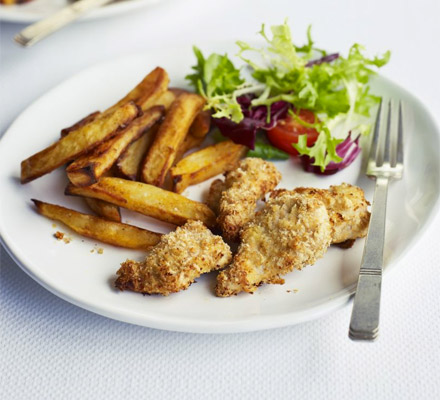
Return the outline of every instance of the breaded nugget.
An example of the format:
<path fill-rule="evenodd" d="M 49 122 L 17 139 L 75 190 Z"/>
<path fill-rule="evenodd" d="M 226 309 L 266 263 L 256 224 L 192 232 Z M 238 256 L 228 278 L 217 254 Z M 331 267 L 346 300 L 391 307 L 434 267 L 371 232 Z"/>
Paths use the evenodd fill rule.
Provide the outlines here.
<path fill-rule="evenodd" d="M 128 260 L 122 264 L 117 273 L 118 277 L 114 285 L 121 290 L 128 290 L 148 294 L 161 294 L 165 296 L 188 288 L 201 274 L 222 268 L 229 264 L 232 257 L 230 249 L 220 236 L 215 235 L 199 221 L 188 221 L 185 225 L 166 235 L 162 236 L 160 241 L 148 254 L 144 262 L 139 262 Z"/>
<path fill-rule="evenodd" d="M 281 276 L 295 269 L 301 269 L 305 266 L 314 263 L 323 256 L 331 242 L 332 229 L 327 210 L 323 202 L 314 196 L 304 196 L 293 191 L 282 191 L 275 197 L 270 199 L 262 210 L 256 214 L 254 219 L 243 227 L 240 235 L 241 243 L 230 267 L 220 272 L 217 278 L 216 295 L 222 297 L 230 296 L 243 291 L 253 293 L 262 283 L 285 283 Z"/>
<path fill-rule="evenodd" d="M 240 161 L 237 168 L 226 173 L 225 176 L 225 189 L 222 193 L 219 206 L 219 213 L 217 221 L 223 233 L 224 238 L 228 240 L 236 240 L 242 227 L 253 217 L 258 200 L 264 198 L 265 194 L 274 189 L 281 179 L 281 175 L 273 163 L 257 158 L 247 158 Z"/>
<path fill-rule="evenodd" d="M 331 186 L 328 190 L 324 189 L 306 188 L 303 187 L 294 189 L 295 192 L 306 196 L 313 196 L 323 201 L 327 209 L 332 227 L 332 243 L 337 244 L 356 240 L 354 239 L 365 237 L 367 233 L 369 224 L 370 216 L 368 209 L 369 203 L 365 198 L 363 190 L 361 188 L 345 183 L 335 186 Z M 275 192 L 273 196 L 277 196 Z"/>

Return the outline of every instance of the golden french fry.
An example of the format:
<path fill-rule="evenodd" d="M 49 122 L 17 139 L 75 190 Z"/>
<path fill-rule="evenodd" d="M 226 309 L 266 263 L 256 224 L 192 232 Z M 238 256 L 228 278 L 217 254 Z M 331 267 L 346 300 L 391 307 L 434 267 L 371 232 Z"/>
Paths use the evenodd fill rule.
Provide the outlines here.
<path fill-rule="evenodd" d="M 195 94 L 183 93 L 174 101 L 167 113 L 145 158 L 142 166 L 141 177 L 144 182 L 161 187 L 169 170 L 173 164 L 178 150 L 184 140 L 195 117 L 204 105 L 204 99 L 200 96 Z"/>
<path fill-rule="evenodd" d="M 189 130 L 189 134 L 193 134 L 194 137 L 200 137 L 204 138 L 210 130 L 211 120 L 211 112 L 208 110 L 203 110 L 198 113 L 193 122 Z M 186 94 L 191 93 L 186 90 L 179 88 L 169 88 L 168 91 L 172 93 L 176 98 L 182 94 Z"/>
<path fill-rule="evenodd" d="M 221 173 L 223 173 L 235 167 L 238 161 L 246 154 L 247 148 L 246 146 L 236 144 L 229 140 L 204 148 L 191 154 L 180 161 L 171 169 L 170 173 L 174 183 L 174 192 L 181 193 L 187 187 L 204 181 Z"/>
<path fill-rule="evenodd" d="M 205 137 L 194 137 L 189 131 L 184 140 L 177 151 L 173 165 L 173 166 L 177 164 L 184 156 L 186 152 L 200 146 L 204 142 Z M 172 190 L 173 186 L 172 178 L 169 171 L 161 187 L 168 190 Z"/>
<path fill-rule="evenodd" d="M 91 122 L 70 133 L 45 149 L 37 153 L 25 160 L 21 162 L 21 183 L 25 183 L 35 179 L 49 172 L 89 151 L 104 141 L 118 133 L 121 128 L 124 128 L 140 113 L 138 108 L 132 101 L 115 110 L 112 114 L 106 115 L 102 114 Z"/>
<path fill-rule="evenodd" d="M 179 148 L 176 154 L 176 156 L 174 164 L 175 165 L 181 160 L 186 152 L 197 147 L 201 145 L 204 140 L 204 137 L 195 137 L 192 135 L 188 133 L 184 140 L 182 144 Z"/>
<path fill-rule="evenodd" d="M 126 150 L 121 154 L 116 163 L 116 167 L 120 175 L 121 175 L 127 179 L 134 180 L 138 180 L 141 163 L 155 137 L 157 131 L 158 125 L 156 124 L 142 135 L 142 136 L 128 146 Z"/>
<path fill-rule="evenodd" d="M 113 221 L 117 222 L 121 222 L 121 214 L 119 206 L 110 203 L 102 200 L 93 198 L 83 197 L 84 201 L 90 210 L 100 217 Z M 106 176 L 114 176 L 110 170 L 103 175 Z"/>
<path fill-rule="evenodd" d="M 198 117 L 203 111 L 196 116 L 196 118 L 191 126 L 189 131 L 181 145 L 178 150 L 174 161 L 174 165 L 178 163 L 183 157 L 186 152 L 190 150 L 200 146 L 203 142 L 206 136 L 209 131 L 209 125 L 207 129 L 205 125 L 205 131 L 203 135 L 201 130 L 200 119 L 198 122 Z M 195 128 L 198 132 L 198 136 L 192 134 L 192 130 L 195 125 L 199 125 L 199 127 Z"/>
<path fill-rule="evenodd" d="M 144 134 L 128 146 L 121 155 L 116 163 L 116 167 L 120 175 L 130 180 L 134 180 L 138 179 L 140 166 L 142 161 L 145 157 L 147 151 L 155 137 L 157 130 L 157 124 Z M 161 105 L 168 109 L 177 96 L 170 91 L 165 91 L 157 101 L 157 105 Z"/>
<path fill-rule="evenodd" d="M 199 137 L 203 138 L 206 136 L 210 129 L 211 123 L 211 113 L 208 109 L 203 111 L 199 112 L 195 118 L 190 128 L 189 133 L 195 137 Z"/>
<path fill-rule="evenodd" d="M 106 110 L 103 114 L 108 114 L 113 112 L 122 105 L 126 104 L 128 102 L 132 101 L 144 111 L 153 106 L 158 105 L 156 102 L 161 100 L 163 94 L 167 89 L 169 82 L 169 78 L 167 73 L 164 69 L 157 67 L 151 72 L 133 89 L 124 97 L 111 107 Z"/>
<path fill-rule="evenodd" d="M 124 130 L 114 137 L 102 143 L 91 152 L 86 154 L 72 162 L 66 169 L 69 180 L 76 186 L 88 186 L 98 181 L 105 172 L 109 170 L 129 144 L 138 138 L 161 118 L 164 112 L 164 106 L 156 106 L 151 108 L 142 115 L 131 122 Z"/>
<path fill-rule="evenodd" d="M 177 151 L 173 166 L 177 164 L 184 156 L 186 152 L 195 148 L 201 145 L 205 138 L 197 138 L 193 136 L 188 133 L 183 142 Z M 161 187 L 164 189 L 172 191 L 173 189 L 173 183 L 172 178 L 169 172 L 168 172 L 163 183 Z"/>
<path fill-rule="evenodd" d="M 206 136 L 209 131 L 210 126 L 210 122 L 208 122 L 208 126 L 205 125 L 205 128 L 201 128 L 203 123 L 200 119 L 205 117 L 198 117 L 205 111 L 201 111 L 196 117 L 191 126 L 189 131 L 180 147 L 178 149 L 174 163 L 174 165 L 178 163 L 183 157 L 186 152 L 199 146 L 202 144 Z M 195 136 L 192 132 L 193 128 L 198 131 Z"/>
<path fill-rule="evenodd" d="M 155 245 L 159 242 L 161 235 L 157 233 L 153 232 L 130 225 L 112 221 L 86 214 L 81 213 L 67 208 L 32 199 L 39 213 L 45 217 L 59 221 L 63 223 L 73 230 L 81 235 L 95 239 L 112 245 L 135 249 L 147 249 Z"/>
<path fill-rule="evenodd" d="M 76 195 L 97 198 L 163 221 L 178 225 L 182 225 L 188 220 L 199 220 L 209 227 L 215 226 L 215 216 L 209 207 L 202 203 L 194 201 L 180 195 L 148 184 L 111 177 L 103 177 L 94 185 L 87 187 L 77 187 L 71 184 L 68 185 L 65 192 L 68 195 Z"/>
<path fill-rule="evenodd" d="M 171 105 L 175 100 L 177 96 L 171 91 L 167 90 L 168 91 L 163 92 L 157 100 L 150 106 L 164 106 L 167 111 Z"/>
<path fill-rule="evenodd" d="M 99 216 L 109 220 L 117 222 L 121 222 L 121 217 L 120 210 L 118 206 L 107 202 L 102 200 L 91 198 L 84 197 L 84 200 L 87 205 L 93 212 Z"/>
<path fill-rule="evenodd" d="M 182 94 L 186 93 L 190 93 L 189 91 L 179 88 L 178 88 L 173 87 L 169 88 L 169 91 L 173 93 L 175 96 L 176 97 L 180 96 Z"/>
<path fill-rule="evenodd" d="M 151 107 L 156 106 L 164 106 L 167 110 L 176 98 L 178 96 L 171 91 L 167 90 L 151 101 Z M 97 116 L 102 113 L 99 111 L 95 111 L 80 120 L 71 126 L 61 130 L 61 137 L 65 136 L 72 131 L 77 129 L 81 127 L 94 120 Z M 112 108 L 107 110 L 106 113 L 109 113 L 109 110 L 115 109 L 114 105 Z M 124 101 L 121 100 L 119 103 L 124 104 Z M 127 100 L 125 96 L 123 100 Z"/>
<path fill-rule="evenodd" d="M 65 136 L 72 131 L 78 130 L 80 128 L 93 121 L 94 120 L 101 114 L 100 111 L 96 111 L 92 113 L 83 118 L 71 126 L 63 129 L 61 130 L 60 134 L 61 138 Z"/>

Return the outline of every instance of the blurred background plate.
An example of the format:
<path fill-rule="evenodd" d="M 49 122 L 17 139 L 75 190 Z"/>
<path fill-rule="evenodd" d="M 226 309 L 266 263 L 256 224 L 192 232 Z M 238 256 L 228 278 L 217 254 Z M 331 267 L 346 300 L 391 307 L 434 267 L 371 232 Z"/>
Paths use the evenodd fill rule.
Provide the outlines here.
<path fill-rule="evenodd" d="M 8 6 L 0 5 L 0 20 L 4 21 L 22 23 L 32 23 L 50 15 L 71 3 L 67 0 L 32 0 L 28 3 L 19 5 Z M 160 0 L 119 0 L 108 5 L 92 11 L 83 18 L 86 19 L 93 19 L 104 18 L 116 15 L 159 2 Z"/>

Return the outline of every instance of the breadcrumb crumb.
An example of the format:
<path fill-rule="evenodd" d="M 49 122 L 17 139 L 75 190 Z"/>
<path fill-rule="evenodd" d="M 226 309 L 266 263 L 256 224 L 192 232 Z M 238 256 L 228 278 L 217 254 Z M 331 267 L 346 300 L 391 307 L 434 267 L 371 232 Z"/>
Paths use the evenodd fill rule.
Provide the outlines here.
<path fill-rule="evenodd" d="M 62 240 L 64 237 L 64 233 L 59 231 L 58 230 L 55 234 L 54 232 L 54 237 L 58 240 Z"/>

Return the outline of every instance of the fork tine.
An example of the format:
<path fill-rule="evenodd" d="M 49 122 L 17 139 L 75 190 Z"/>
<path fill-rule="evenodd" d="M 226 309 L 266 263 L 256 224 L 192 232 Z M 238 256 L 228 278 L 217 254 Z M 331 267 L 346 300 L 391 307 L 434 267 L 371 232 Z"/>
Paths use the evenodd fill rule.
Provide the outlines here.
<path fill-rule="evenodd" d="M 376 156 L 378 152 L 379 140 L 380 127 L 380 123 L 382 107 L 382 98 L 381 98 L 379 106 L 376 117 L 374 132 L 370 149 L 368 162 L 371 163 L 376 163 Z"/>
<path fill-rule="evenodd" d="M 397 150 L 397 156 L 396 160 L 397 164 L 403 164 L 403 124 L 402 107 L 402 103 L 400 100 L 399 103 L 398 124 Z"/>
<path fill-rule="evenodd" d="M 391 109 L 392 106 L 391 99 L 388 103 L 388 108 L 387 123 L 386 127 L 385 146 L 383 156 L 383 163 L 390 163 L 391 161 L 391 150 L 390 146 L 391 140 L 391 114 L 392 116 Z"/>

